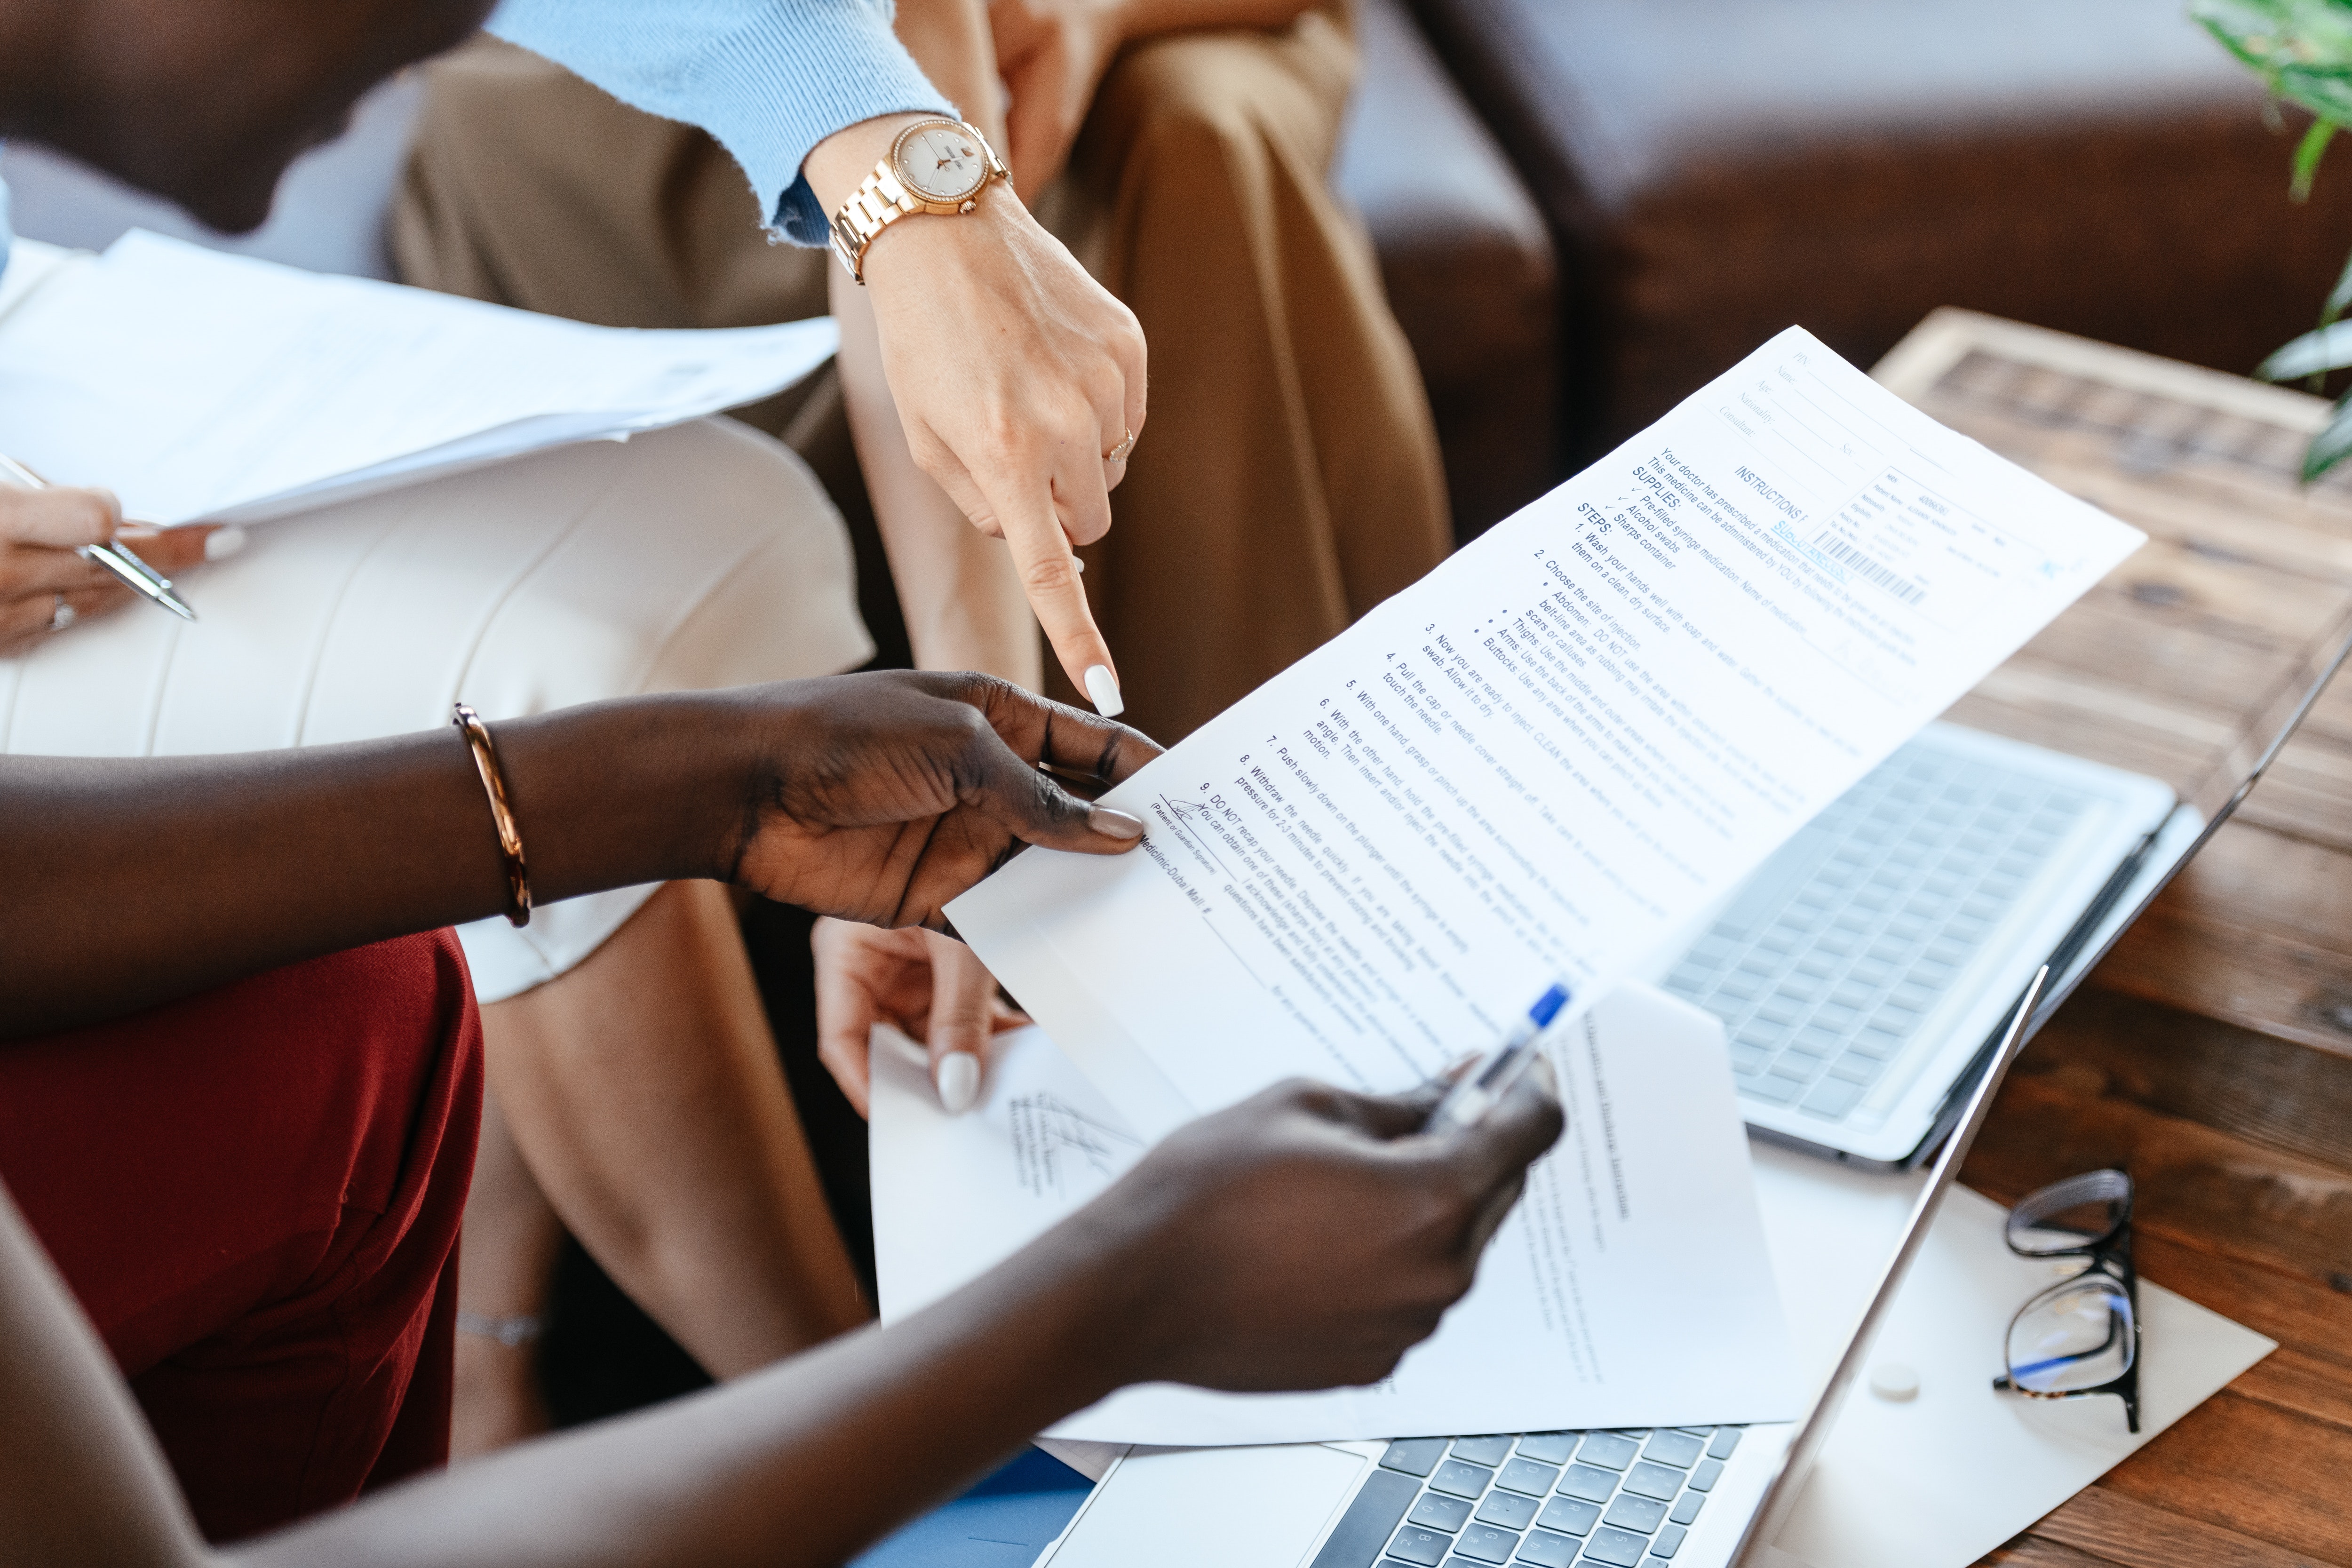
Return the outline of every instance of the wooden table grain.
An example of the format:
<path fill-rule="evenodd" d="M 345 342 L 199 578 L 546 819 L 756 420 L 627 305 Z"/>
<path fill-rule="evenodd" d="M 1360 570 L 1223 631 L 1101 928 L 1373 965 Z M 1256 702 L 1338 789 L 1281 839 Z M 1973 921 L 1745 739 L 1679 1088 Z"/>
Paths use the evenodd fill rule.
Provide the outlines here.
<path fill-rule="evenodd" d="M 2333 686 L 2267 781 L 2021 1057 L 1962 1173 L 1967 1184 L 2002 1203 L 2052 1179 L 2108 1164 L 2129 1169 L 2138 1184 L 2137 1258 L 2144 1275 L 2278 1341 L 2281 1349 L 1987 1561 L 2022 1568 L 2280 1568 L 2308 1563 L 2352 1568 L 2352 673 Z M 2329 408 L 2321 399 L 1965 312 L 1942 310 L 1926 321 L 1874 374 L 1936 417 L 2147 532 L 2149 543 L 1952 710 L 1953 720 L 2158 774 L 2183 789 L 2213 763 L 2314 644 L 2352 622 L 2352 479 L 2298 484 L 2299 455 Z"/>

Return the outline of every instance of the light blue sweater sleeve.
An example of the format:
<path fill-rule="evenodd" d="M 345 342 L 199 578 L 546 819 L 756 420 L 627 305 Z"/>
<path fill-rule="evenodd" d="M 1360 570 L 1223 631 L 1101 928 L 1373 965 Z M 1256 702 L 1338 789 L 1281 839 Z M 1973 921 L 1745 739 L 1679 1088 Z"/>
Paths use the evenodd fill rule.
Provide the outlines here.
<path fill-rule="evenodd" d="M 891 31 L 894 0 L 501 0 L 488 23 L 492 33 L 558 63 L 636 109 L 707 130 L 733 154 L 747 174 L 763 210 L 789 240 L 814 247 L 827 243 L 827 218 L 799 169 L 814 144 L 848 124 L 902 110 L 955 114 Z"/>

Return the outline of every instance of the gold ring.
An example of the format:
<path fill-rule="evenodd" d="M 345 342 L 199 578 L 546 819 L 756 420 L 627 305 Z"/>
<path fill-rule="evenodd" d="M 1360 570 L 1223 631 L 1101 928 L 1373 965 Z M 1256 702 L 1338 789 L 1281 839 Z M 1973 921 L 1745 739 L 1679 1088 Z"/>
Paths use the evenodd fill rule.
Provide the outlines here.
<path fill-rule="evenodd" d="M 1106 462 L 1123 462 L 1128 458 L 1136 445 L 1137 436 L 1123 426 L 1123 439 L 1103 456 Z"/>

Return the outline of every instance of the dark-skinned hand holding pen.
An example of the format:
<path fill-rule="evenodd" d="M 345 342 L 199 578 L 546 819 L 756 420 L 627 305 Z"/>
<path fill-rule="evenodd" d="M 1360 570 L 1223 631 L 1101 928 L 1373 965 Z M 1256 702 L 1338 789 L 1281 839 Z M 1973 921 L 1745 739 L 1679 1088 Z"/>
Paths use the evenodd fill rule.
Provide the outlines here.
<path fill-rule="evenodd" d="M 208 560 L 223 559 L 243 544 L 243 530 L 205 527 L 163 530 L 124 522 L 116 497 L 104 489 L 58 486 L 37 490 L 0 482 L 0 658 L 20 654 L 39 639 L 127 605 L 135 596 L 116 574 L 76 552 L 84 548 L 110 542 L 130 551 L 166 579 Z"/>

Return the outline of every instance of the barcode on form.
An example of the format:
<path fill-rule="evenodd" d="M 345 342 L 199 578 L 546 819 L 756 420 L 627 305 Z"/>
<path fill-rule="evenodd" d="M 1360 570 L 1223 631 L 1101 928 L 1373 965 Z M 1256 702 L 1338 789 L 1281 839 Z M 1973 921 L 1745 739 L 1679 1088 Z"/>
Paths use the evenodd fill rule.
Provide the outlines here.
<path fill-rule="evenodd" d="M 1924 597 L 1924 590 L 1920 585 L 1876 562 L 1832 532 L 1824 531 L 1814 541 L 1816 547 L 1832 559 L 1845 564 L 1871 582 L 1906 603 L 1916 603 Z"/>

